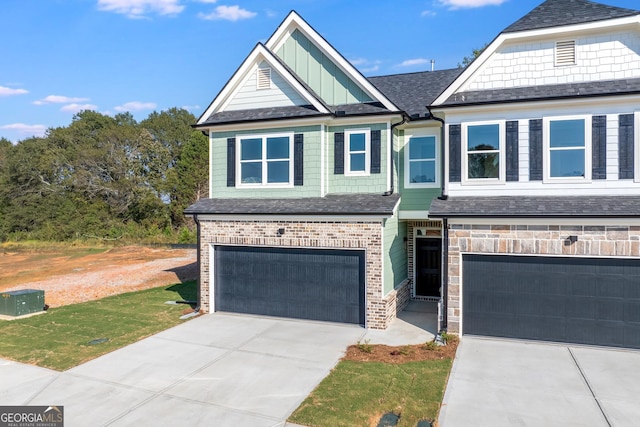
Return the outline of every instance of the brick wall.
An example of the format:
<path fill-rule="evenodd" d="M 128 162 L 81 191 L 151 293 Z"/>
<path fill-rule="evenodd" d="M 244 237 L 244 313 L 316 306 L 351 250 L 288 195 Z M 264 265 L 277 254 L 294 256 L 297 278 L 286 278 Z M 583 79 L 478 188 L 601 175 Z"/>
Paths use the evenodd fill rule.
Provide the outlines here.
<path fill-rule="evenodd" d="M 404 308 L 405 286 L 399 287 L 383 298 L 382 257 L 382 224 L 378 221 L 367 222 L 319 221 L 227 221 L 201 220 L 201 307 L 204 312 L 208 312 L 212 309 L 209 305 L 210 279 L 210 244 L 230 245 L 287 247 L 354 249 L 362 249 L 366 251 L 366 327 L 376 329 L 385 329 L 396 316 L 398 309 Z M 284 236 L 278 236 L 277 231 L 280 227 L 286 230 Z M 400 298 L 400 303 L 395 302 Z"/>
<path fill-rule="evenodd" d="M 461 308 L 460 302 L 461 286 L 461 265 L 463 253 L 490 254 L 519 254 L 528 255 L 602 257 L 640 257 L 640 226 L 574 226 L 552 225 L 547 226 L 517 225 L 459 225 L 451 224 L 449 232 L 449 251 L 448 264 L 449 282 L 448 305 L 448 331 L 459 332 Z M 564 244 L 569 235 L 578 236 L 578 241 L 570 245 Z"/>

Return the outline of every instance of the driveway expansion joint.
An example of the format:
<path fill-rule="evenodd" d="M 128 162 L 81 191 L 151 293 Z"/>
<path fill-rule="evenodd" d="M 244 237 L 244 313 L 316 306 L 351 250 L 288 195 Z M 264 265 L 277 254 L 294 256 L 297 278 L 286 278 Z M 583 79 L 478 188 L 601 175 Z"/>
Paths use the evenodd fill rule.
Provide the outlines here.
<path fill-rule="evenodd" d="M 583 379 L 595 401 L 599 409 L 603 416 L 605 421 L 609 427 L 613 427 L 608 417 L 594 391 L 592 387 L 578 361 L 576 357 L 570 347 L 566 347 L 574 363 Z"/>

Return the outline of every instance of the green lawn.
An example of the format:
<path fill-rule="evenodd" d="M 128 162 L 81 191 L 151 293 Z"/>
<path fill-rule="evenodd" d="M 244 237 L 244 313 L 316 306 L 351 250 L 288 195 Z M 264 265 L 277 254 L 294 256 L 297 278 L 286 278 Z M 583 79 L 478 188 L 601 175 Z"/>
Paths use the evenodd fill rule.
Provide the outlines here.
<path fill-rule="evenodd" d="M 289 421 L 308 426 L 320 427 L 357 426 L 375 426 L 383 413 L 392 412 L 401 417 L 398 426 L 415 427 L 418 421 L 425 420 L 434 421 L 437 417 L 452 362 L 451 358 L 398 364 L 371 362 L 341 361 L 336 367 L 290 417 Z"/>
<path fill-rule="evenodd" d="M 0 321 L 0 357 L 62 371 L 137 341 L 183 322 L 179 318 L 188 305 L 167 305 L 164 301 L 175 300 L 196 300 L 196 283 L 192 281 L 186 283 L 123 294 L 94 301 L 51 309 L 45 314 L 12 321 Z M 89 345 L 90 341 L 108 337 L 106 342 L 95 345 Z"/>

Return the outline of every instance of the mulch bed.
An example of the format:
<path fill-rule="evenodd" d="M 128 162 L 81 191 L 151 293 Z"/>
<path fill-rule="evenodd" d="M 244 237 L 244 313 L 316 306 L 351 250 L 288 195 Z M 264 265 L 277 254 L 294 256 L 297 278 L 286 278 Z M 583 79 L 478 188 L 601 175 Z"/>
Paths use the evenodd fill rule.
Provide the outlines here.
<path fill-rule="evenodd" d="M 435 360 L 450 359 L 454 358 L 458 344 L 458 338 L 453 336 L 445 346 L 431 347 L 425 344 L 400 346 L 375 345 L 363 344 L 349 346 L 343 360 L 347 360 L 365 362 L 379 362 L 395 364 L 399 364 L 416 361 Z"/>

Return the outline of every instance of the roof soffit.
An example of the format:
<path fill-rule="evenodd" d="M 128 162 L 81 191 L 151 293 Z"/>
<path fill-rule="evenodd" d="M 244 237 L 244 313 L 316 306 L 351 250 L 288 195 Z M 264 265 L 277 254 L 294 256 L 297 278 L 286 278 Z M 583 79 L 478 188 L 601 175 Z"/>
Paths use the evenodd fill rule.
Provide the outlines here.
<path fill-rule="evenodd" d="M 399 111 L 398 107 L 372 84 L 347 60 L 328 42 L 299 15 L 295 11 L 291 11 L 283 22 L 265 44 L 266 48 L 273 52 L 277 52 L 280 47 L 285 43 L 295 30 L 299 31 L 308 39 L 336 65 L 341 70 L 375 101 L 379 102 L 386 108 L 391 111 Z"/>

